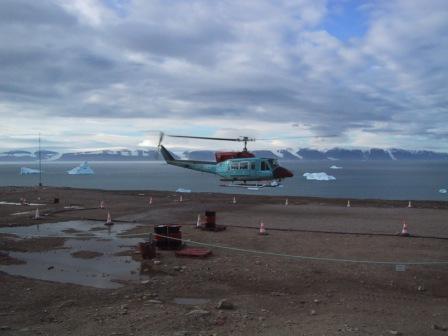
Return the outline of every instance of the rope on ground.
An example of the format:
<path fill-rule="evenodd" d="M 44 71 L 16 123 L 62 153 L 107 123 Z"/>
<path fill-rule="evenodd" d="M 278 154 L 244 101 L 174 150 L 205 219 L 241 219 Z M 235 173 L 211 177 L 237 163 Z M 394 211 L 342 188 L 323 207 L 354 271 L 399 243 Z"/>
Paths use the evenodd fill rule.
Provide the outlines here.
<path fill-rule="evenodd" d="M 327 262 L 349 263 L 358 264 L 383 265 L 416 265 L 425 266 L 448 265 L 448 261 L 438 261 L 440 260 L 432 261 L 386 261 L 364 260 L 340 258 L 318 257 L 299 255 L 294 255 L 282 253 L 241 248 L 238 247 L 200 242 L 189 239 L 180 239 L 168 236 L 152 233 L 152 235 L 163 238 L 179 241 L 196 245 L 244 253 L 278 257 L 294 259 Z M 34 235 L 28 235 L 23 238 L 56 238 L 79 239 L 84 239 L 105 238 L 107 237 L 90 236 L 86 236 L 60 235 L 56 236 Z M 106 239 L 129 238 L 138 238 L 142 236 L 149 237 L 149 233 L 143 233 L 139 234 L 132 234 L 112 236 Z"/>

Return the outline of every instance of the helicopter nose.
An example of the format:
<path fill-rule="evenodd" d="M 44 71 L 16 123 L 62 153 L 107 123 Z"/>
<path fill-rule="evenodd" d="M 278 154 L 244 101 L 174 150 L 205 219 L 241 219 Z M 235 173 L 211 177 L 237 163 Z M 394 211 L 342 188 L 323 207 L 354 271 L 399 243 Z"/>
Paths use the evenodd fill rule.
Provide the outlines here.
<path fill-rule="evenodd" d="M 274 169 L 273 174 L 274 178 L 282 178 L 293 177 L 293 173 L 287 169 L 282 167 L 278 167 Z"/>

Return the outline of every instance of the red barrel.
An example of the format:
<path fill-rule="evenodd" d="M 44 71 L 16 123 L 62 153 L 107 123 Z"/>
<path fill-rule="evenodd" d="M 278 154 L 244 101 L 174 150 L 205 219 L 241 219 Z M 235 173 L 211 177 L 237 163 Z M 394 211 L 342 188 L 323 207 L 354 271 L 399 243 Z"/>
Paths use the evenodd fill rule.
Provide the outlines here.
<path fill-rule="evenodd" d="M 205 227 L 211 229 L 209 228 L 214 228 L 216 225 L 216 212 L 214 211 L 205 211 L 206 222 L 205 223 Z"/>

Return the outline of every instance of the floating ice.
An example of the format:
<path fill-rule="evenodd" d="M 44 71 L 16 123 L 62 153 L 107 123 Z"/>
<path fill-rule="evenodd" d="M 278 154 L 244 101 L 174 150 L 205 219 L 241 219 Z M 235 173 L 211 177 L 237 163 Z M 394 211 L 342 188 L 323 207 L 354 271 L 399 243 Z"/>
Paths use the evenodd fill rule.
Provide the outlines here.
<path fill-rule="evenodd" d="M 87 162 L 85 162 L 83 163 L 77 167 L 74 168 L 66 172 L 69 174 L 72 175 L 89 175 L 94 174 L 94 172 L 90 167 Z"/>
<path fill-rule="evenodd" d="M 308 180 L 316 180 L 325 181 L 332 180 L 336 180 L 336 178 L 334 176 L 328 175 L 324 172 L 319 172 L 321 173 L 304 173 L 303 176 Z"/>
<path fill-rule="evenodd" d="M 21 175 L 34 174 L 39 174 L 40 172 L 40 170 L 36 169 L 29 168 L 25 167 L 21 167 L 20 169 L 20 173 Z"/>
<path fill-rule="evenodd" d="M 333 165 L 328 168 L 333 169 L 341 169 L 343 168 L 335 165 Z"/>
<path fill-rule="evenodd" d="M 439 189 L 439 193 L 447 194 L 446 193 L 448 192 L 447 189 L 446 189 L 442 188 L 444 189 Z"/>
<path fill-rule="evenodd" d="M 175 191 L 177 192 L 182 193 L 191 193 L 191 190 L 190 189 L 179 188 Z"/>

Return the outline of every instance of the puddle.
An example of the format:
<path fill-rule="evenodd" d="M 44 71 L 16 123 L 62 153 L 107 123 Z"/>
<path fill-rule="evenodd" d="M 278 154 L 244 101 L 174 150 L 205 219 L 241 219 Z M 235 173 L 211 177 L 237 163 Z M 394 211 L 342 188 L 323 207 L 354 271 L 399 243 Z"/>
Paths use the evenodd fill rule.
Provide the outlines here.
<path fill-rule="evenodd" d="M 17 265 L 1 265 L 0 270 L 12 275 L 18 275 L 37 279 L 91 286 L 101 288 L 115 288 L 123 286 L 118 281 L 133 281 L 137 282 L 148 279 L 148 275 L 140 275 L 141 263 L 135 261 L 129 256 L 115 256 L 116 253 L 123 252 L 136 247 L 144 238 L 128 238 L 118 235 L 140 225 L 136 223 L 128 224 L 117 224 L 104 230 L 104 223 L 95 221 L 69 221 L 57 223 L 39 224 L 23 227 L 1 228 L 0 233 L 14 234 L 21 238 L 28 238 L 42 236 L 65 237 L 64 249 L 51 250 L 42 252 L 9 252 L 9 256 L 25 261 L 27 264 Z M 98 257 L 87 259 L 74 258 L 71 254 L 78 251 L 89 251 L 101 253 Z"/>
<path fill-rule="evenodd" d="M 173 301 L 174 303 L 184 305 L 200 305 L 208 303 L 210 301 L 209 299 L 197 298 L 175 298 Z"/>
<path fill-rule="evenodd" d="M 26 203 L 14 202 L 0 201 L 0 205 L 9 205 L 26 206 L 43 206 L 47 204 L 33 203 Z"/>

